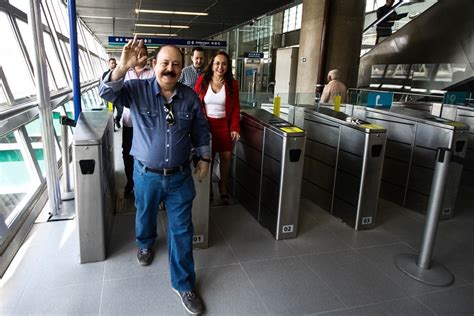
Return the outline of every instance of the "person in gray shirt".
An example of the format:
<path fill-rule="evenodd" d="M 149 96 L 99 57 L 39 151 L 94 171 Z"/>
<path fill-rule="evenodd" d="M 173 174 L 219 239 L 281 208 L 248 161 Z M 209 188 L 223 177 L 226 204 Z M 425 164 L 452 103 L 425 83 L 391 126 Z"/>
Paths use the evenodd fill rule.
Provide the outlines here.
<path fill-rule="evenodd" d="M 197 79 L 199 75 L 203 70 L 204 56 L 204 50 L 200 47 L 194 47 L 192 50 L 192 55 L 191 59 L 193 64 L 184 68 L 183 68 L 179 82 L 184 84 L 193 89 L 194 90 Z"/>
<path fill-rule="evenodd" d="M 135 157 L 134 168 L 134 182 L 136 214 L 135 228 L 138 247 L 137 257 L 139 264 L 146 266 L 152 263 L 154 255 L 153 246 L 157 236 L 157 212 L 160 202 L 164 202 L 167 211 L 168 227 L 168 249 L 172 289 L 178 294 L 188 314 L 201 314 L 204 310 L 204 303 L 195 290 L 195 274 L 192 245 L 193 231 L 191 208 L 195 193 L 194 182 L 191 175 L 189 156 L 193 147 L 199 158 L 195 170 L 200 181 L 208 174 L 210 159 L 210 137 L 208 124 L 201 107 L 198 97 L 192 89 L 178 82 L 182 67 L 182 53 L 177 47 L 168 45 L 157 50 L 153 63 L 156 77 L 142 80 L 131 80 L 124 82 L 124 78 L 128 70 L 143 62 L 148 57 L 139 55 L 143 42 L 135 37 L 123 49 L 121 58 L 116 68 L 104 78 L 99 87 L 101 97 L 112 102 L 118 99 L 129 108 L 134 129 L 131 155 Z"/>

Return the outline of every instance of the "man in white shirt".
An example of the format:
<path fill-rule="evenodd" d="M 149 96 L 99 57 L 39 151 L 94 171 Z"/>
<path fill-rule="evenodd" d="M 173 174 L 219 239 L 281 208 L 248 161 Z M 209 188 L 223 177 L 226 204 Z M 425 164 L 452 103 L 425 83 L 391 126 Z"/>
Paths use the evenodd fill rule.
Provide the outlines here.
<path fill-rule="evenodd" d="M 124 198 L 129 199 L 133 197 L 133 192 L 134 184 L 133 179 L 134 157 L 129 154 L 132 146 L 133 132 L 133 127 L 129 107 L 124 107 L 122 119 L 123 128 L 122 133 L 122 153 L 125 171 L 127 179 L 127 183 L 124 189 Z M 143 63 L 129 69 L 125 76 L 124 81 L 133 80 L 138 80 L 151 78 L 155 76 L 154 70 L 147 65 L 146 59 Z M 144 44 L 141 49 L 140 56 L 148 56 L 147 48 Z"/>

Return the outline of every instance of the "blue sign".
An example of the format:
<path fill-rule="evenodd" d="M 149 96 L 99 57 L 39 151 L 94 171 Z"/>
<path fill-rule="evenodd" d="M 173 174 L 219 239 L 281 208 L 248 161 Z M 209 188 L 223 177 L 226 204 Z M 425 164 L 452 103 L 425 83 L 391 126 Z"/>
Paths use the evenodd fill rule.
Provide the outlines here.
<path fill-rule="evenodd" d="M 262 52 L 244 52 L 244 58 L 264 58 L 264 53 Z"/>
<path fill-rule="evenodd" d="M 256 74 L 257 70 L 258 69 L 246 69 L 245 72 L 245 76 L 253 76 L 255 72 Z"/>
<path fill-rule="evenodd" d="M 466 101 L 467 95 L 468 97 L 468 92 L 457 92 L 449 91 L 451 92 L 447 92 L 444 96 L 443 103 L 445 104 L 460 105 L 464 105 Z"/>
<path fill-rule="evenodd" d="M 392 104 L 393 98 L 393 93 L 389 92 L 368 92 L 367 97 L 367 105 L 368 107 L 377 108 L 390 108 Z"/>
<path fill-rule="evenodd" d="M 139 37 L 139 39 L 143 40 L 145 45 L 150 46 L 174 45 L 179 46 L 195 46 L 215 48 L 225 48 L 227 44 L 226 45 L 226 41 L 205 40 L 187 39 L 161 38 L 154 37 L 152 38 L 143 38 Z M 133 37 L 122 37 L 108 36 L 108 44 L 112 46 L 123 46 L 133 39 Z"/>

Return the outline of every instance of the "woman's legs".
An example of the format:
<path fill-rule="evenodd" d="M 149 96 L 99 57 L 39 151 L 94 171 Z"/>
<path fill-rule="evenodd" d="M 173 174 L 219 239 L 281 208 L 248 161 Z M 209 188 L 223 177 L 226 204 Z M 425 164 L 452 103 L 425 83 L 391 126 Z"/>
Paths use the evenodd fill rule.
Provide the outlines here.
<path fill-rule="evenodd" d="M 231 151 L 224 151 L 226 152 L 221 152 L 219 153 L 220 163 L 220 174 L 219 189 L 221 196 L 223 196 L 228 195 L 227 190 L 227 184 L 228 176 L 230 168 L 231 156 Z"/>

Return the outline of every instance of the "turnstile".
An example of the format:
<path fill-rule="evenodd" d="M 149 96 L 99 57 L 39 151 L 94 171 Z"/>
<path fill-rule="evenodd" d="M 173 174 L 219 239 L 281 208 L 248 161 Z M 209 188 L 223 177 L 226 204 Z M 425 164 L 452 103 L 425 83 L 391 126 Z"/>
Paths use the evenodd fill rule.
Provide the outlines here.
<path fill-rule="evenodd" d="M 80 255 L 80 262 L 85 263 L 105 260 L 108 241 L 110 237 L 115 209 L 114 155 L 113 139 L 114 131 L 112 115 L 109 111 L 94 112 L 81 112 L 75 130 L 73 141 L 73 154 L 75 173 L 75 203 L 78 227 Z"/>
<path fill-rule="evenodd" d="M 303 185 L 303 195 L 307 197 L 335 216 L 339 217 L 356 230 L 370 229 L 375 225 L 386 139 L 386 129 L 379 126 L 328 108 L 311 106 L 296 106 L 293 113 L 295 124 L 305 129 L 307 133 L 307 140 Z"/>
<path fill-rule="evenodd" d="M 464 167 L 461 179 L 462 184 L 470 187 L 474 187 L 474 108 L 466 106 L 444 104 L 441 111 L 440 116 L 447 119 L 455 121 L 464 123 L 470 126 L 469 132 L 467 149 L 464 162 Z M 437 115 L 433 113 L 431 114 Z"/>
<path fill-rule="evenodd" d="M 234 148 L 232 160 L 230 188 L 233 195 L 256 219 L 274 235 L 277 240 L 297 237 L 304 155 L 306 138 L 304 131 L 262 109 L 248 108 L 241 108 L 241 138 Z"/>
<path fill-rule="evenodd" d="M 198 180 L 198 174 L 192 173 L 196 194 L 194 199 L 192 208 L 193 236 L 193 248 L 204 249 L 208 247 L 209 237 L 209 202 L 211 174 L 212 172 L 209 166 L 209 171 L 206 177 L 200 182 Z M 193 160 L 191 162 L 191 170 L 194 170 Z"/>
<path fill-rule="evenodd" d="M 463 167 L 462 164 L 454 162 L 465 157 L 467 146 L 469 126 L 463 123 L 433 116 L 426 112 L 399 106 L 392 106 L 391 110 L 386 110 L 354 106 L 352 112 L 356 117 L 362 117 L 367 121 L 385 126 L 388 130 L 381 190 L 381 196 L 398 204 L 423 213 L 427 210 L 435 163 L 436 148 L 448 148 L 453 150 L 453 161 L 450 166 L 448 183 L 444 195 L 441 219 L 446 219 L 452 217 Z"/>

